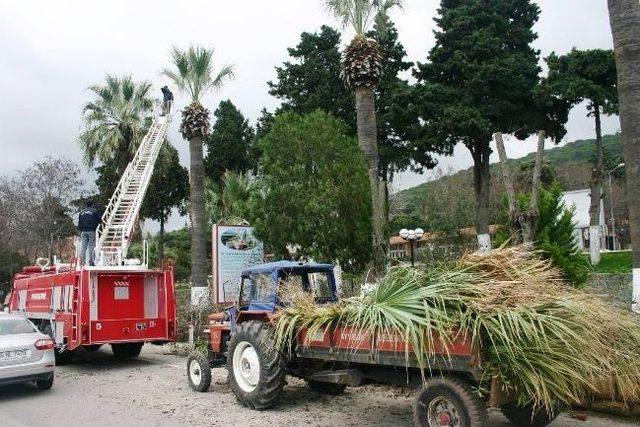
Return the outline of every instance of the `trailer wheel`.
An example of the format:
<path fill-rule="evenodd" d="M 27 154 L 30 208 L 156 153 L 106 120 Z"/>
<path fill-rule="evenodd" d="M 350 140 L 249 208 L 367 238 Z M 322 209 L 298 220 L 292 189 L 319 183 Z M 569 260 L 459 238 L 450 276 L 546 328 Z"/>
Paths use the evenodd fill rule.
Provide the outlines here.
<path fill-rule="evenodd" d="M 477 396 L 473 392 L 463 380 L 451 377 L 433 377 L 426 382 L 423 389 L 418 393 L 414 408 L 414 422 L 417 426 L 432 427 L 440 426 L 459 427 L 483 427 L 487 425 L 487 415 L 485 403 Z"/>
<path fill-rule="evenodd" d="M 187 365 L 187 376 L 189 385 L 194 391 L 205 392 L 209 389 L 211 382 L 212 375 L 211 374 L 211 370 L 208 359 L 206 356 L 199 352 L 195 352 L 189 357 Z"/>
<path fill-rule="evenodd" d="M 231 389 L 240 403 L 252 409 L 265 409 L 274 405 L 281 394 L 285 381 L 285 364 L 282 356 L 276 349 L 267 324 L 259 321 L 248 321 L 238 325 L 236 332 L 232 337 L 229 343 L 227 367 Z"/>
<path fill-rule="evenodd" d="M 346 385 L 342 384 L 329 383 L 310 380 L 306 380 L 308 385 L 314 392 L 321 394 L 330 395 L 339 395 L 343 393 L 346 389 Z"/>
<path fill-rule="evenodd" d="M 515 403 L 511 403 L 500 406 L 500 409 L 504 416 L 514 425 L 520 427 L 544 427 L 551 423 L 557 416 L 559 412 L 558 408 L 555 408 L 551 413 L 544 408 L 539 408 L 534 412 L 534 408 L 533 404 L 528 404 L 524 406 L 519 406 Z"/>

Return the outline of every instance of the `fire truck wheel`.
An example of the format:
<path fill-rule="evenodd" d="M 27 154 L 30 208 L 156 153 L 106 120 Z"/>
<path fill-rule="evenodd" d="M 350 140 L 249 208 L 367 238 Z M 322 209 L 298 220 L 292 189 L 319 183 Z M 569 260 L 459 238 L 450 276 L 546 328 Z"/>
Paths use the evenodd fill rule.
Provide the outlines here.
<path fill-rule="evenodd" d="M 426 382 L 423 389 L 418 393 L 414 406 L 414 423 L 418 426 L 425 426 L 476 427 L 485 427 L 487 423 L 487 415 L 485 403 L 475 394 L 463 380 L 451 377 L 433 377 Z"/>
<path fill-rule="evenodd" d="M 95 345 L 89 345 L 82 347 L 88 352 L 95 352 L 99 350 L 102 346 L 103 345 L 97 344 Z"/>
<path fill-rule="evenodd" d="M 115 358 L 119 359 L 123 359 L 134 358 L 138 357 L 142 349 L 143 343 L 124 343 L 120 344 L 111 344 L 112 351 Z"/>
<path fill-rule="evenodd" d="M 205 355 L 199 352 L 194 352 L 189 357 L 187 365 L 187 374 L 189 386 L 195 391 L 204 392 L 208 391 L 211 381 L 212 374 L 208 359 Z"/>
<path fill-rule="evenodd" d="M 132 358 L 136 358 L 140 355 L 142 347 L 143 347 L 144 343 L 130 343 L 129 346 L 129 357 Z"/>
<path fill-rule="evenodd" d="M 559 412 L 559 408 L 555 408 L 550 412 L 543 408 L 538 408 L 534 414 L 534 408 L 532 404 L 524 405 L 526 406 L 519 406 L 515 403 L 510 403 L 501 406 L 500 409 L 504 416 L 514 425 L 520 427 L 544 427 L 551 423 L 557 416 Z"/>
<path fill-rule="evenodd" d="M 62 351 L 57 350 L 59 349 L 55 349 L 54 352 L 55 358 L 55 362 L 57 366 L 63 366 L 67 365 L 71 363 L 73 358 L 73 351 L 68 350 Z"/>
<path fill-rule="evenodd" d="M 73 351 L 66 350 L 61 352 L 58 348 L 54 349 L 55 362 L 57 366 L 62 366 L 67 365 L 72 362 L 73 355 Z M 44 328 L 43 333 L 50 336 L 53 340 L 53 334 L 51 325 L 47 324 Z"/>
<path fill-rule="evenodd" d="M 309 380 L 307 380 L 308 386 L 315 392 L 320 394 L 331 395 L 339 395 L 343 393 L 346 389 L 346 385 L 342 384 L 338 384 L 321 382 Z"/>
<path fill-rule="evenodd" d="M 227 367 L 231 389 L 240 403 L 252 409 L 266 409 L 272 407 L 279 398 L 285 383 L 285 363 L 281 354 L 276 349 L 270 331 L 269 325 L 259 321 L 248 321 L 238 325 L 236 332 L 230 339 L 227 362 Z"/>
<path fill-rule="evenodd" d="M 53 384 L 54 380 L 54 375 L 50 375 L 52 376 L 49 379 L 45 380 L 40 380 L 35 382 L 36 386 L 38 390 L 47 390 L 51 388 Z"/>

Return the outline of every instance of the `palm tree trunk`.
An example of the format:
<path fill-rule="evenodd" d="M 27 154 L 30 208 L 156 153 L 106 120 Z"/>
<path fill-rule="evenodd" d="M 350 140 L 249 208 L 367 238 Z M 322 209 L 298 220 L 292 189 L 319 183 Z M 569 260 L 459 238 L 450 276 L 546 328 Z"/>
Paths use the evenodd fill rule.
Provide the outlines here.
<path fill-rule="evenodd" d="M 538 141 L 532 180 L 532 186 L 528 218 L 528 225 L 524 232 L 523 239 L 525 243 L 532 242 L 534 232 L 539 214 L 539 209 L 538 205 L 541 183 L 541 179 L 542 163 L 544 155 L 546 132 L 545 130 L 539 130 L 538 135 Z"/>
<path fill-rule="evenodd" d="M 203 144 L 201 138 L 196 137 L 189 140 L 190 156 L 190 191 L 191 213 L 191 271 L 192 287 L 201 288 L 207 287 L 207 256 L 205 232 L 204 174 L 203 157 Z"/>
<path fill-rule="evenodd" d="M 602 193 L 602 181 L 604 166 L 600 110 L 600 105 L 594 105 L 594 112 L 596 132 L 596 163 L 592 173 L 591 186 L 590 221 L 590 257 L 592 265 L 597 265 L 600 261 L 600 220 Z"/>
<path fill-rule="evenodd" d="M 379 159 L 377 143 L 377 134 L 374 91 L 370 88 L 360 87 L 355 90 L 357 117 L 357 128 L 359 144 L 367 162 L 371 191 L 372 213 L 372 241 L 373 269 L 378 274 L 383 274 L 386 267 L 386 253 L 387 243 L 385 239 L 385 189 L 380 181 L 379 166 Z"/>
<path fill-rule="evenodd" d="M 523 239 L 522 239 L 524 232 L 525 222 L 524 218 L 517 205 L 515 190 L 507 162 L 508 158 L 507 157 L 502 134 L 501 132 L 497 132 L 494 136 L 501 166 L 502 176 L 507 195 L 509 214 L 509 218 L 511 222 L 515 227 L 515 232 L 513 236 L 514 242 L 515 244 L 519 244 Z"/>
<path fill-rule="evenodd" d="M 630 220 L 630 232 L 633 251 L 633 310 L 640 313 L 640 122 L 638 118 L 640 114 L 640 3 L 636 0 L 608 0 L 609 12 L 614 44 L 618 77 L 619 111 L 625 162 L 627 201 Z"/>

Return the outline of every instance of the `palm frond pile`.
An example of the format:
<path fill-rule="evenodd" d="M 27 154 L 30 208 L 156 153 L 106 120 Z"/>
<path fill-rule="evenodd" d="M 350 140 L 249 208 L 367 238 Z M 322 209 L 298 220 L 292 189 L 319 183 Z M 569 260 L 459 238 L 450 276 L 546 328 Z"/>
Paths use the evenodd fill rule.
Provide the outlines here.
<path fill-rule="evenodd" d="M 631 313 L 616 309 L 598 296 L 575 290 L 563 281 L 561 272 L 526 246 L 501 248 L 486 254 L 468 254 L 457 263 L 444 267 L 415 269 L 404 266 L 392 268 L 372 292 L 327 306 L 317 306 L 312 299 L 299 294 L 289 300 L 289 307 L 282 312 L 275 326 L 276 342 L 280 345 L 290 342 L 301 328 L 308 328 L 310 332 L 321 331 L 331 325 L 351 326 L 367 332 L 371 336 L 391 333 L 398 334 L 415 349 L 425 349 L 414 353 L 423 370 L 429 369 L 429 360 L 435 356 L 436 343 L 446 346 L 462 334 L 469 334 L 482 348 L 484 359 L 482 369 L 487 379 L 498 377 L 507 389 L 523 404 L 530 402 L 550 409 L 559 403 L 571 404 L 586 398 L 596 391 L 594 387 L 602 379 L 611 379 L 615 385 L 611 397 L 628 402 L 640 400 L 640 323 Z"/>

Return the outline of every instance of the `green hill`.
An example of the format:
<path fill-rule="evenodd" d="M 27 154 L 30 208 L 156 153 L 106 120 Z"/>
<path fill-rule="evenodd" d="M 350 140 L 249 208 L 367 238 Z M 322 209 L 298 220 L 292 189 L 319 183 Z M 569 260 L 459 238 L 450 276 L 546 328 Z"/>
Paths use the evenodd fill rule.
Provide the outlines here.
<path fill-rule="evenodd" d="M 585 140 L 577 140 L 560 147 L 555 147 L 545 150 L 545 157 L 550 163 L 557 167 L 565 163 L 575 161 L 581 161 L 590 162 L 594 155 L 595 139 L 589 139 Z M 612 159 L 621 158 L 623 155 L 622 150 L 622 146 L 619 133 L 614 135 L 607 135 L 603 137 L 603 144 L 605 155 Z M 534 161 L 535 152 L 530 154 L 520 159 L 514 160 L 521 162 Z"/>
<path fill-rule="evenodd" d="M 577 140 L 558 147 L 553 147 L 545 150 L 545 160 L 557 169 L 569 163 L 590 163 L 594 157 L 595 139 L 586 139 L 584 140 Z M 623 157 L 622 146 L 619 133 L 612 135 L 607 135 L 603 137 L 603 144 L 605 156 L 614 163 Z M 400 191 L 398 195 L 403 201 L 408 202 L 414 199 L 429 186 L 439 180 L 426 182 L 411 188 Z M 521 165 L 534 162 L 535 153 L 531 153 L 526 156 L 516 159 L 509 159 L 509 164 L 512 169 L 516 169 Z M 457 175 L 467 175 L 471 173 L 472 167 L 458 172 L 450 176 L 445 176 L 440 180 L 448 180 Z M 498 167 L 496 163 L 493 163 L 492 168 Z M 588 182 L 585 182 L 585 188 L 588 187 Z M 494 170 L 492 170 L 492 175 L 496 175 Z"/>
<path fill-rule="evenodd" d="M 404 226 L 413 223 L 424 224 L 424 228 L 428 230 L 458 229 L 474 224 L 475 198 L 472 167 L 450 175 L 444 175 L 439 178 L 402 191 L 397 194 L 400 210 L 393 214 L 392 227 Z M 565 191 L 585 188 L 589 188 L 595 145 L 595 139 L 575 140 L 560 147 L 555 147 L 545 150 L 545 168 L 543 168 L 543 181 L 557 180 Z M 529 185 L 535 152 L 521 158 L 510 159 L 508 163 L 516 184 L 516 192 Z M 499 164 L 491 164 L 492 181 L 490 195 L 490 221 L 498 221 L 503 204 L 502 199 L 503 187 L 498 169 Z M 622 146 L 619 134 L 603 136 L 606 167 L 611 169 L 622 160 Z"/>

